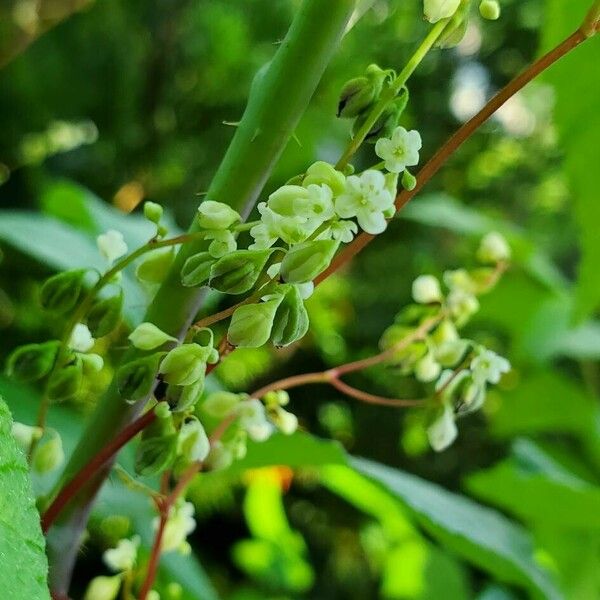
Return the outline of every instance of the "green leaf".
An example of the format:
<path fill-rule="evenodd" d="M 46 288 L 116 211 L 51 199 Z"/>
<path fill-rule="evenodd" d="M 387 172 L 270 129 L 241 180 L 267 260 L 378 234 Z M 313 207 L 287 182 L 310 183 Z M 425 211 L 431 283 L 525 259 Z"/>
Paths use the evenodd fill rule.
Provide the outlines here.
<path fill-rule="evenodd" d="M 24 456 L 11 435 L 12 420 L 8 407 L 0 397 L 0 593 L 1 597 L 12 600 L 45 600 L 50 598 L 46 582 L 48 569 L 45 551 L 45 545 L 40 526 L 38 513 L 36 509 L 27 464 Z"/>
<path fill-rule="evenodd" d="M 474 564 L 487 571 L 499 580 L 520 585 L 529 589 L 534 597 L 546 600 L 558 600 L 562 597 L 549 575 L 534 560 L 534 545 L 525 530 L 499 513 L 478 504 L 467 498 L 451 493 L 436 485 L 404 472 L 362 459 L 352 459 L 351 464 L 360 472 L 377 481 L 406 504 L 415 515 L 425 530 L 443 544 Z"/>
<path fill-rule="evenodd" d="M 579 267 L 577 298 L 577 314 L 580 319 L 589 315 L 600 304 L 600 287 L 597 282 L 597 274 L 600 261 L 600 237 L 597 232 L 600 219 L 600 204 L 597 200 L 598 193 L 597 174 L 598 154 L 597 149 L 600 136 L 600 86 L 593 84 L 594 78 L 593 71 L 598 59 L 598 48 L 596 40 L 591 40 L 567 55 L 550 69 L 544 79 L 555 87 L 555 120 L 560 138 L 560 145 L 565 154 L 563 167 L 571 185 L 575 219 L 579 228 L 579 243 L 582 255 Z M 560 0 L 549 0 L 546 4 L 542 45 L 543 49 L 550 49 L 578 28 L 591 5 L 591 0 L 574 0 L 567 2 Z"/>

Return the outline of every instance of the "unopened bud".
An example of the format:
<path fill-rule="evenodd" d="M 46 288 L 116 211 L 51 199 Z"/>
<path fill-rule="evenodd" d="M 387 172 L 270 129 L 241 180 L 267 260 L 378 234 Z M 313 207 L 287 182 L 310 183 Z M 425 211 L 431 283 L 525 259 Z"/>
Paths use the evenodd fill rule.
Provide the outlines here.
<path fill-rule="evenodd" d="M 80 296 L 86 271 L 85 269 L 81 269 L 62 272 L 49 278 L 42 286 L 40 294 L 40 301 L 43 308 L 52 311 L 62 314 L 69 312 L 76 306 Z"/>

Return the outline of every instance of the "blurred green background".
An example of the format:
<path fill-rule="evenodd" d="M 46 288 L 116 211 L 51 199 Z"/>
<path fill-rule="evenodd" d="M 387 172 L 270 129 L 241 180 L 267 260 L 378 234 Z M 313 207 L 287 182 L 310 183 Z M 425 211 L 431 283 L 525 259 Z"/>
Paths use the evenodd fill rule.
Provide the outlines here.
<path fill-rule="evenodd" d="M 320 468 L 325 463 L 345 461 L 339 448 L 300 434 L 289 447 L 278 439 L 250 453 L 247 467 L 284 463 L 294 467 L 201 476 L 191 494 L 199 513 L 193 557 L 165 559 L 160 580 L 181 582 L 186 598 L 245 600 L 299 598 L 326 599 L 505 600 L 523 598 L 600 599 L 600 321 L 594 319 L 600 296 L 597 176 L 600 125 L 599 42 L 594 39 L 516 97 L 475 135 L 424 191 L 348 269 L 326 282 L 308 302 L 313 330 L 299 346 L 278 353 L 265 349 L 235 352 L 216 372 L 221 383 L 236 391 L 250 390 L 286 375 L 322 369 L 374 353 L 380 335 L 409 297 L 411 281 L 418 275 L 470 264 L 479 237 L 491 230 L 502 231 L 512 244 L 516 262 L 496 291 L 486 297 L 467 334 L 508 356 L 515 368 L 489 396 L 484 411 L 461 421 L 458 441 L 442 455 L 430 452 L 418 414 L 354 404 L 327 387 L 300 388 L 292 393 L 292 408 L 308 432 L 338 441 L 349 453 L 396 468 L 382 473 L 370 463 Z M 0 336 L 0 360 L 16 345 L 49 337 L 59 324 L 48 321 L 37 305 L 40 282 L 54 270 L 97 262 L 94 237 L 110 226 L 122 230 L 131 246 L 149 234 L 138 210 L 143 199 L 163 203 L 181 229 L 186 227 L 232 137 L 255 71 L 273 55 L 299 3 L 292 0 L 4 0 L 0 5 Z M 530 61 L 574 29 L 589 5 L 585 0 L 502 0 L 503 18 L 493 23 L 473 19 L 462 43 L 454 50 L 430 53 L 410 83 L 411 101 L 401 124 L 422 132 L 424 159 Z M 373 7 L 345 38 L 265 193 L 319 159 L 335 162 L 349 137 L 348 123 L 334 119 L 340 85 L 374 61 L 383 67 L 401 67 L 426 30 L 420 1 L 376 0 Z M 149 537 L 150 503 L 127 493 L 113 480 L 98 505 L 76 573 L 74 598 L 94 574 L 105 571 L 99 556 L 110 540 L 101 526 L 107 514 L 130 514 L 143 535 Z M 71 449 L 83 418 L 112 375 L 111 360 L 75 403 L 57 408 L 52 419 Z M 419 392 L 418 384 L 376 368 L 349 379 L 356 386 L 377 393 L 410 397 Z M 0 388 L 18 419 L 32 422 L 37 393 L 0 378 Z M 139 319 L 149 294 L 126 276 L 129 320 Z M 356 162 L 359 167 L 373 163 L 373 150 L 366 147 Z M 367 472 L 389 485 L 382 489 L 360 474 Z"/>

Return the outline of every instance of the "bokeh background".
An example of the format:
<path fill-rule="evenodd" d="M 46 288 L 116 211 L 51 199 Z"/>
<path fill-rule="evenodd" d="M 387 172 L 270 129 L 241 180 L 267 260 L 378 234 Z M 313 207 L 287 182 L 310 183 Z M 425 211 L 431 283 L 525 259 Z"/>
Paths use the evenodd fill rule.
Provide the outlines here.
<path fill-rule="evenodd" d="M 247 600 L 300 598 L 361 600 L 375 598 L 430 600 L 556 598 L 600 599 L 600 322 L 594 319 L 600 293 L 597 179 L 600 139 L 599 43 L 593 40 L 509 102 L 451 161 L 427 188 L 350 267 L 321 286 L 309 302 L 313 330 L 299 346 L 278 353 L 268 349 L 235 352 L 216 372 L 221 385 L 240 392 L 286 375 L 322 369 L 374 353 L 381 334 L 410 296 L 410 282 L 418 275 L 471 264 L 479 237 L 493 229 L 503 232 L 512 244 L 516 263 L 470 325 L 467 333 L 508 356 L 515 368 L 489 396 L 484 411 L 461 421 L 458 442 L 439 456 L 429 449 L 420 414 L 359 405 L 323 386 L 293 390 L 292 406 L 306 431 L 339 442 L 349 453 L 389 465 L 447 489 L 425 487 L 428 501 L 405 491 L 393 498 L 349 470 L 280 467 L 200 477 L 191 495 L 198 509 L 198 528 L 192 537 L 193 557 L 168 557 L 161 572 L 161 590 L 168 599 L 167 581 L 179 581 L 187 598 Z M 233 135 L 255 71 L 273 55 L 299 3 L 291 0 L 2 0 L 0 16 L 0 360 L 16 345 L 49 337 L 57 331 L 38 306 L 39 283 L 57 269 L 98 262 L 93 238 L 108 227 L 121 229 L 132 246 L 148 234 L 138 212 L 144 199 L 162 203 L 177 227 L 185 229 Z M 503 18 L 492 23 L 473 18 L 463 42 L 454 50 L 431 52 L 410 82 L 411 101 L 401 124 L 422 132 L 424 159 L 530 61 L 574 29 L 588 6 L 585 0 L 502 0 Z M 371 11 L 348 33 L 264 193 L 268 193 L 317 159 L 336 161 L 349 137 L 349 124 L 334 118 L 340 86 L 374 61 L 383 67 L 401 67 L 426 30 L 420 1 L 376 0 Z M 95 512 L 76 573 L 75 599 L 92 576 L 105 571 L 100 556 L 115 535 L 105 517 L 123 513 L 148 537 L 151 512 L 147 499 L 125 494 L 116 476 Z M 83 419 L 108 381 L 118 356 L 118 343 L 105 368 L 74 403 L 56 408 L 52 422 L 72 449 Z M 385 395 L 412 397 L 420 393 L 417 384 L 381 368 L 350 378 L 355 386 Z M 37 394 L 1 377 L 0 386 L 17 419 L 32 422 Z M 514 556 L 525 542 L 562 591 L 555 597 Z M 516 537 L 454 500 L 467 496 L 509 518 Z M 138 320 L 151 291 L 130 282 L 127 317 Z M 337 453 L 337 446 L 313 446 L 309 438 L 282 462 L 302 466 L 299 455 Z M 364 168 L 375 160 L 368 146 L 355 161 Z M 276 444 L 263 451 L 267 461 L 276 462 Z"/>

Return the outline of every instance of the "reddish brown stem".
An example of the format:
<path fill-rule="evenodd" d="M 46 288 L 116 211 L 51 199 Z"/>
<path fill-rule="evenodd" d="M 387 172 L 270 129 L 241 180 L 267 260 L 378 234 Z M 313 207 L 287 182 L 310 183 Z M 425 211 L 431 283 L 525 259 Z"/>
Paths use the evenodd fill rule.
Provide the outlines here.
<path fill-rule="evenodd" d="M 448 160 L 477 129 L 481 127 L 493 114 L 513 96 L 536 77 L 565 55 L 587 39 L 586 35 L 580 28 L 559 45 L 531 65 L 501 90 L 473 117 L 468 121 L 443 145 L 417 174 L 417 185 L 412 191 L 404 190 L 397 195 L 395 204 L 398 212 L 410 201 L 414 198 Z M 318 284 L 350 261 L 357 254 L 373 240 L 375 236 L 363 232 L 337 255 L 327 269 L 315 279 L 315 284 Z"/>
<path fill-rule="evenodd" d="M 128 425 L 99 452 L 64 486 L 44 513 L 41 520 L 42 530 L 46 533 L 62 510 L 68 503 L 81 489 L 96 472 L 115 454 L 128 442 L 153 421 L 156 417 L 154 411 L 150 410 Z"/>

